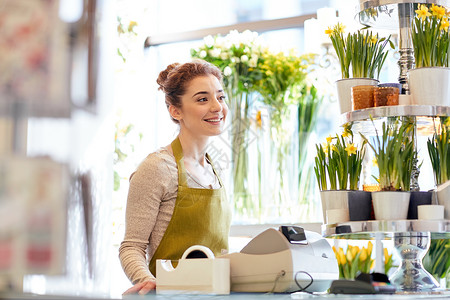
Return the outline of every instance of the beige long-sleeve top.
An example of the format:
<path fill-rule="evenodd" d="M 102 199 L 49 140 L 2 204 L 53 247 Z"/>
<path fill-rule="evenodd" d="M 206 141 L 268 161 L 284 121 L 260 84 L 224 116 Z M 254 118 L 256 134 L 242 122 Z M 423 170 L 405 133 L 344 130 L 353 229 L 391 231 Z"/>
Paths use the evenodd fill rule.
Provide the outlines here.
<path fill-rule="evenodd" d="M 126 209 L 125 232 L 125 236 L 119 249 L 119 256 L 124 272 L 133 284 L 145 281 L 151 279 L 155 277 L 150 273 L 148 265 L 151 258 L 155 252 L 162 238 L 171 219 L 177 195 L 178 187 L 178 174 L 176 162 L 174 156 L 165 148 L 161 148 L 155 152 L 148 155 L 131 176 Z M 188 172 L 187 181 L 189 187 L 198 188 L 204 188 L 194 181 Z M 216 185 L 212 188 L 220 188 L 220 184 L 216 180 Z"/>

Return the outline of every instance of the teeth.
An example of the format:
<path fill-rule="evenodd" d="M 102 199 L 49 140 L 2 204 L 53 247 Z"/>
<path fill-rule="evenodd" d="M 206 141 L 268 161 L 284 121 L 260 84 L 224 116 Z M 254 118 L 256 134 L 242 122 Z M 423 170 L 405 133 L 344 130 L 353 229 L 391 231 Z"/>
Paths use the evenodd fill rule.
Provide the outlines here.
<path fill-rule="evenodd" d="M 212 122 L 218 122 L 222 119 L 209 119 L 205 121 Z"/>

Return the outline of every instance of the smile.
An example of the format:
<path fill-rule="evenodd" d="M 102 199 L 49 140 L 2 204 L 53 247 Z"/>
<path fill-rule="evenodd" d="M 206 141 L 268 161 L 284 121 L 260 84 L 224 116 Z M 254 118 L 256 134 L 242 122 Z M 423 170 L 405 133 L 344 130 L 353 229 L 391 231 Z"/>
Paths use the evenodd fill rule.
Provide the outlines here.
<path fill-rule="evenodd" d="M 209 119 L 204 119 L 204 121 L 212 123 L 217 123 L 223 120 L 223 117 L 219 118 Z"/>

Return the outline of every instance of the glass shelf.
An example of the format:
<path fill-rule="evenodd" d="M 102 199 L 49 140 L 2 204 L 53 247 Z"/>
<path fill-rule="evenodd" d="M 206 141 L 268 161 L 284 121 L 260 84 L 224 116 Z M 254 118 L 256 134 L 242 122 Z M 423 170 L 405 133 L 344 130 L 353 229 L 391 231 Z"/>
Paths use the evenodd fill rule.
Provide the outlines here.
<path fill-rule="evenodd" d="M 380 238 L 385 239 L 392 239 L 395 234 L 406 232 L 430 232 L 432 239 L 450 239 L 450 220 L 371 220 L 369 221 L 356 221 L 334 224 L 326 224 L 322 225 L 322 235 L 327 238 L 331 238 L 354 239 L 359 240 Z"/>
<path fill-rule="evenodd" d="M 415 117 L 417 127 L 417 134 L 425 136 L 429 136 L 433 134 L 440 123 L 439 119 L 435 119 L 438 117 L 450 116 L 450 107 L 446 106 L 414 105 L 397 105 L 395 106 L 388 106 L 376 107 L 353 111 L 342 114 L 340 118 L 340 124 L 352 123 L 352 130 L 355 132 L 360 132 L 367 135 L 376 135 L 375 128 L 380 132 L 382 122 L 391 117 Z M 366 126 L 371 117 L 374 121 L 374 126 Z"/>
<path fill-rule="evenodd" d="M 355 18 L 360 24 L 383 29 L 398 29 L 399 25 L 399 6 L 406 4 L 417 4 L 421 3 L 434 4 L 441 6 L 450 7 L 450 0 L 429 0 L 425 1 L 421 0 L 360 0 L 359 5 L 356 10 L 357 13 Z"/>
<path fill-rule="evenodd" d="M 450 239 L 450 220 L 376 220 L 374 221 L 357 221 L 334 224 L 324 224 L 322 227 L 322 233 L 324 237 L 339 239 L 367 240 L 374 239 L 378 241 L 385 239 L 393 240 L 394 244 L 394 248 L 401 261 L 401 263 L 398 268 L 389 278 L 390 282 L 397 287 L 397 291 L 406 292 L 430 292 L 437 291 L 441 289 L 438 282 L 434 279 L 432 275 L 425 270 L 422 263 L 423 258 L 429 248 L 431 239 Z"/>

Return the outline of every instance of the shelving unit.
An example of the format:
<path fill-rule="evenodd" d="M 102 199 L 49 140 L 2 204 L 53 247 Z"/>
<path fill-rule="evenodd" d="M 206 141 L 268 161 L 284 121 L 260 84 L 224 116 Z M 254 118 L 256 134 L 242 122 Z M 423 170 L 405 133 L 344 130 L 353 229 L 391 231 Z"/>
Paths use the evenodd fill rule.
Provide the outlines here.
<path fill-rule="evenodd" d="M 439 283 L 422 267 L 422 259 L 429 247 L 430 239 L 450 239 L 450 220 L 425 221 L 421 220 L 369 220 L 334 224 L 323 224 L 322 229 L 323 236 L 330 238 L 353 240 L 375 240 L 377 249 L 377 264 L 381 262 L 378 256 L 383 256 L 381 249 L 381 240 L 391 239 L 394 243 L 394 247 L 401 258 L 401 265 L 390 278 L 391 282 L 396 285 L 398 290 L 402 292 L 433 292 L 440 291 Z M 399 62 L 400 72 L 399 81 L 407 95 L 409 90 L 407 79 L 407 72 L 414 67 L 414 59 L 411 40 L 409 35 L 411 23 L 414 16 L 414 5 L 424 3 L 450 7 L 450 1 L 444 0 L 429 0 L 425 1 L 407 0 L 360 0 L 358 19 L 361 24 L 380 28 L 399 29 L 399 47 L 400 57 Z M 366 135 L 376 135 L 382 123 L 392 117 L 407 117 L 414 118 L 417 135 L 428 136 L 433 134 L 440 122 L 439 117 L 445 117 L 450 116 L 450 107 L 446 106 L 412 105 L 397 105 L 371 108 L 344 113 L 340 117 L 341 124 L 348 124 L 352 126 L 352 131 L 362 133 Z"/>

